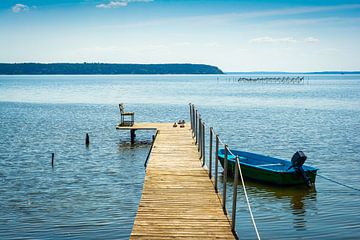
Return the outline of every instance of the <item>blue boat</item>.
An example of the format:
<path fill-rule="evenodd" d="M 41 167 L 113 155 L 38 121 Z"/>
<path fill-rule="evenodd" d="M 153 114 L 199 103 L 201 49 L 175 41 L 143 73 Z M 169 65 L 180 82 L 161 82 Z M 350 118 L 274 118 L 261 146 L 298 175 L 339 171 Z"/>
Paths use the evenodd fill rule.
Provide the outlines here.
<path fill-rule="evenodd" d="M 305 155 L 302 151 L 296 152 L 290 161 L 271 157 L 253 153 L 235 150 L 231 150 L 232 154 L 239 156 L 239 160 L 243 176 L 246 178 L 266 183 L 281 185 L 288 185 L 305 184 L 309 187 L 315 183 L 316 175 L 318 169 L 307 165 L 303 165 L 307 157 Z M 234 156 L 228 153 L 228 160 L 227 171 L 229 175 L 233 176 L 235 172 L 235 163 L 236 161 Z M 225 150 L 221 148 L 218 153 L 218 157 L 224 169 L 224 156 Z"/>

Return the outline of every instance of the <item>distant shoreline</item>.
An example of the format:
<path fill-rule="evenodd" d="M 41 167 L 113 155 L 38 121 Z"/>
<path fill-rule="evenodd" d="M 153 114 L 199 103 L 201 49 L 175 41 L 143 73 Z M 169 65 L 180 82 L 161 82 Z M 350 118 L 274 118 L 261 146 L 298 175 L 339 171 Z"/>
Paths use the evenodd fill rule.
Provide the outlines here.
<path fill-rule="evenodd" d="M 256 71 L 252 72 L 223 72 L 228 75 L 233 74 L 257 74 L 261 75 L 276 74 L 306 74 L 304 75 L 311 74 L 320 74 L 318 75 L 325 74 L 360 74 L 360 71 L 327 71 L 309 72 L 284 72 L 278 71 L 280 72 L 276 72 L 268 71 L 270 72 L 262 71 Z"/>
<path fill-rule="evenodd" d="M 99 63 L 88 63 L 50 63 L 46 64 L 42 63 L 0 63 L 0 75 L 114 75 L 137 74 L 141 75 L 152 74 L 225 74 L 218 67 L 204 64 L 190 64 L 186 63 L 182 64 L 181 63 L 169 64 L 121 64 Z"/>

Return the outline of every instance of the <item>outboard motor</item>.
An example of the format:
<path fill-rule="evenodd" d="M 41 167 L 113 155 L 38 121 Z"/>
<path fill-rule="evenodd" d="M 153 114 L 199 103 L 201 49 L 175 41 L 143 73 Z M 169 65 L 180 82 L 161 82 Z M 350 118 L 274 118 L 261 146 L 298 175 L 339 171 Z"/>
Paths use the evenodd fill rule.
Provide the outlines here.
<path fill-rule="evenodd" d="M 301 174 L 307 186 L 309 187 L 311 186 L 311 182 L 309 178 L 306 174 L 302 166 L 307 158 L 305 154 L 301 151 L 297 151 L 293 156 L 291 160 L 292 165 L 287 169 L 289 170 L 293 167 L 296 172 Z"/>

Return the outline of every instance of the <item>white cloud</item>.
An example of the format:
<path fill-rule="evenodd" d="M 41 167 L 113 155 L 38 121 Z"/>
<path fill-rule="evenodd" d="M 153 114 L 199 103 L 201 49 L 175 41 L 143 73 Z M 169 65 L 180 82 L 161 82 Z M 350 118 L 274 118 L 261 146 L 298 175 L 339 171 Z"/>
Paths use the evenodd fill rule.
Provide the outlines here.
<path fill-rule="evenodd" d="M 130 4 L 128 3 L 146 3 L 154 1 L 152 0 L 120 0 L 116 1 L 111 1 L 108 3 L 104 3 L 96 5 L 97 8 L 111 9 L 112 8 L 126 7 Z"/>
<path fill-rule="evenodd" d="M 315 43 L 321 41 L 319 39 L 312 37 L 308 37 L 304 39 L 304 42 L 309 43 Z"/>
<path fill-rule="evenodd" d="M 124 7 L 128 6 L 128 2 L 126 1 L 112 1 L 106 4 L 105 3 L 96 5 L 97 8 L 102 8 L 106 9 L 115 8 Z"/>
<path fill-rule="evenodd" d="M 252 39 L 248 42 L 253 43 L 296 43 L 297 41 L 292 37 L 278 38 L 274 38 L 266 36 L 264 37 L 260 37 Z"/>
<path fill-rule="evenodd" d="M 12 11 L 15 13 L 23 12 L 24 11 L 28 11 L 29 9 L 30 8 L 26 5 L 22 4 L 18 3 L 20 4 L 16 4 L 12 7 Z"/>

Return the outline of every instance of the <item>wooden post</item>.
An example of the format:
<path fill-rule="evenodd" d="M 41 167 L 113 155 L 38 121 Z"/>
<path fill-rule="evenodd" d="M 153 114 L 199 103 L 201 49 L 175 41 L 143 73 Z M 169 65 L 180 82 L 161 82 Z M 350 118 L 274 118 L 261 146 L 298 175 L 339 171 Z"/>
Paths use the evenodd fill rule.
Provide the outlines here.
<path fill-rule="evenodd" d="M 198 144 L 198 139 L 197 135 L 198 127 L 198 110 L 196 110 L 195 113 L 195 144 Z"/>
<path fill-rule="evenodd" d="M 191 130 L 193 129 L 192 114 L 192 106 L 190 102 L 189 105 L 189 110 L 190 116 L 189 114 L 190 118 L 190 122 Z"/>
<path fill-rule="evenodd" d="M 136 130 L 135 129 L 131 129 L 130 132 L 131 142 L 132 146 L 135 142 L 135 138 L 136 136 L 135 132 Z"/>
<path fill-rule="evenodd" d="M 198 131 L 197 137 L 198 145 L 198 152 L 200 152 L 201 146 L 201 139 L 200 135 L 201 137 L 201 132 L 202 128 L 201 123 L 202 122 L 201 119 L 200 114 L 199 116 Z"/>
<path fill-rule="evenodd" d="M 194 104 L 192 104 L 192 108 L 193 118 L 193 138 L 195 135 L 195 117 L 196 119 L 195 114 L 195 108 Z"/>
<path fill-rule="evenodd" d="M 54 153 L 52 153 L 52 160 L 51 163 L 53 169 L 54 167 Z"/>
<path fill-rule="evenodd" d="M 88 147 L 90 143 L 89 138 L 89 136 L 87 132 L 86 134 L 85 143 L 86 147 Z"/>
<path fill-rule="evenodd" d="M 227 174 L 227 170 L 228 162 L 227 164 L 228 150 L 228 145 L 225 145 L 224 151 L 225 149 L 224 156 L 224 165 L 223 182 L 223 200 L 222 202 L 224 214 L 227 215 L 226 206 L 226 190 Z"/>
<path fill-rule="evenodd" d="M 212 150 L 213 134 L 213 129 L 214 128 L 210 127 L 210 133 L 209 131 L 210 136 L 209 139 L 210 137 L 209 144 L 210 142 L 209 149 L 209 177 L 211 180 L 212 176 Z"/>
<path fill-rule="evenodd" d="M 218 193 L 218 189 L 217 185 L 218 181 L 218 159 L 219 143 L 219 137 L 217 133 L 216 135 L 216 139 L 215 156 L 215 175 L 214 179 L 215 183 L 214 184 L 215 192 Z"/>
<path fill-rule="evenodd" d="M 237 196 L 237 190 L 239 174 L 239 157 L 237 156 L 236 155 L 235 168 L 234 184 L 233 189 L 233 196 L 232 213 L 232 217 L 231 228 L 233 233 L 236 233 L 235 225 L 236 219 L 236 214 Z"/>
<path fill-rule="evenodd" d="M 205 124 L 203 121 L 202 128 L 202 155 L 203 161 L 202 166 L 205 166 L 205 141 L 206 143 L 205 138 Z"/>

